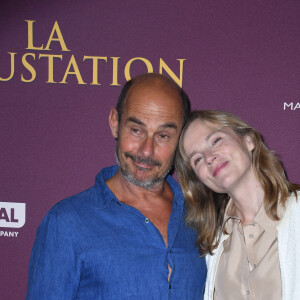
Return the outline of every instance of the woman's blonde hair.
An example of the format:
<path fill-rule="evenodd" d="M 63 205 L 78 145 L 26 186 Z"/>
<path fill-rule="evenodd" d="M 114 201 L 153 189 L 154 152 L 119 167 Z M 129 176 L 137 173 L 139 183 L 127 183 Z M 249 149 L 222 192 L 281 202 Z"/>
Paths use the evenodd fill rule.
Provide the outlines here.
<path fill-rule="evenodd" d="M 297 197 L 296 192 L 300 187 L 299 185 L 290 183 L 285 176 L 285 172 L 279 160 L 273 152 L 266 147 L 260 134 L 257 130 L 250 126 L 233 114 L 221 111 L 213 110 L 203 110 L 199 111 L 192 111 L 183 130 L 180 138 L 175 161 L 175 167 L 179 182 L 186 200 L 187 208 L 186 223 L 191 227 L 197 231 L 197 239 L 196 243 L 199 248 L 199 252 L 203 255 L 212 252 L 218 245 L 223 223 L 225 209 L 229 200 L 227 194 L 220 194 L 216 193 L 202 183 L 196 175 L 191 166 L 183 147 L 183 139 L 188 128 L 196 120 L 206 121 L 217 125 L 229 127 L 237 134 L 241 137 L 249 136 L 252 140 L 255 146 L 252 152 L 252 163 L 255 174 L 262 186 L 265 194 L 264 203 L 264 207 L 268 216 L 274 220 L 280 220 L 277 212 L 278 202 L 284 206 L 289 195 L 294 192 Z"/>

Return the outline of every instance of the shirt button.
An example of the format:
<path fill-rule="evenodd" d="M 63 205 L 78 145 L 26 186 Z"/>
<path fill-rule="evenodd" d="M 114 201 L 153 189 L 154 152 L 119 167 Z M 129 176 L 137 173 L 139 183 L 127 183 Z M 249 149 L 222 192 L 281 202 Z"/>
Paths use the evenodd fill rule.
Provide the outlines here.
<path fill-rule="evenodd" d="M 145 223 L 149 223 L 149 219 L 147 218 L 145 218 Z"/>
<path fill-rule="evenodd" d="M 253 234 L 249 234 L 249 238 L 253 239 L 252 238 L 255 236 Z"/>

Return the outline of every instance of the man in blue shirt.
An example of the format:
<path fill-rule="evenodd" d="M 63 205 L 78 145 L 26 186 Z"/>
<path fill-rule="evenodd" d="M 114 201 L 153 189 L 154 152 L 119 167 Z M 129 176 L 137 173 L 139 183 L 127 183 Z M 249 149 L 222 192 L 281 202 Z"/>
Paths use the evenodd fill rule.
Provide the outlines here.
<path fill-rule="evenodd" d="M 143 74 L 126 83 L 122 91 L 116 108 L 112 108 L 109 117 L 109 122 L 113 137 L 117 140 L 116 154 L 118 166 L 103 169 L 97 176 L 93 187 L 79 194 L 63 200 L 51 209 L 39 227 L 31 256 L 27 296 L 26 300 L 95 299 L 115 300 L 132 299 L 168 299 L 185 300 L 202 299 L 206 274 L 205 259 L 200 257 L 195 246 L 196 234 L 184 224 L 184 198 L 176 181 L 168 174 L 173 162 L 174 154 L 183 125 L 189 111 L 189 101 L 183 90 L 171 80 L 158 74 Z"/>

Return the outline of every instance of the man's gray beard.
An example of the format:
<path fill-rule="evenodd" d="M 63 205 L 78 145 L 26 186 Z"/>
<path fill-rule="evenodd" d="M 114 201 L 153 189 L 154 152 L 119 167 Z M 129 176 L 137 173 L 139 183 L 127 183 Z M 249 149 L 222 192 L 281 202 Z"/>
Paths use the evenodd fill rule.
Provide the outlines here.
<path fill-rule="evenodd" d="M 144 188 L 148 190 L 150 190 L 157 184 L 163 181 L 166 177 L 170 171 L 173 163 L 173 159 L 167 171 L 160 177 L 151 178 L 143 181 L 139 180 L 132 175 L 129 170 L 129 169 L 125 163 L 125 169 L 122 168 L 119 160 L 117 152 L 118 151 L 116 148 L 115 155 L 116 159 L 120 172 L 124 177 L 126 180 L 135 185 L 139 187 Z"/>

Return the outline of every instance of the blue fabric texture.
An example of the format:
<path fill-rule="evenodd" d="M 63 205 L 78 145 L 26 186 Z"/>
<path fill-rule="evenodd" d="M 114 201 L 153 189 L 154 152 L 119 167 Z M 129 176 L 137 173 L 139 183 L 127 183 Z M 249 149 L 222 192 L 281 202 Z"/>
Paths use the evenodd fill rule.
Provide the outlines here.
<path fill-rule="evenodd" d="M 79 299 L 90 300 L 103 299 L 107 300 L 138 299 L 168 299 L 185 300 L 202 299 L 207 270 L 204 258 L 200 258 L 195 245 L 196 234 L 184 224 L 184 198 L 177 183 L 171 176 L 167 176 L 167 181 L 171 187 L 173 194 L 173 205 L 168 227 L 168 249 L 156 227 L 136 209 L 120 202 L 109 189 L 105 183 L 118 170 L 116 166 L 103 169 L 97 176 L 95 186 L 81 193 L 63 200 L 54 206 L 45 217 L 38 229 L 36 238 L 31 255 L 26 300 L 44 300 Z M 173 270 L 168 281 L 168 263 Z"/>

